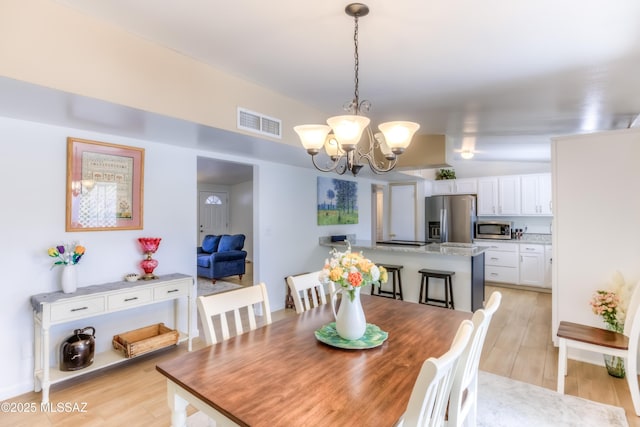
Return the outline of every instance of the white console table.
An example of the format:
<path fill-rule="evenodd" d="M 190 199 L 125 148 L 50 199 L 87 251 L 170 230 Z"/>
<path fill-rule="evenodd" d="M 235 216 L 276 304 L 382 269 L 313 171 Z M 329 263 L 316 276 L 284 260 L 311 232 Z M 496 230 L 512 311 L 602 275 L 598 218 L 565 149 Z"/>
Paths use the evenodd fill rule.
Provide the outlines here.
<path fill-rule="evenodd" d="M 124 281 L 78 288 L 76 292 L 67 295 L 60 291 L 35 295 L 31 297 L 34 320 L 34 349 L 35 357 L 34 380 L 34 391 L 42 391 L 42 403 L 48 402 L 50 385 L 128 360 L 120 353 L 114 350 L 95 354 L 93 364 L 80 370 L 72 371 L 61 371 L 56 367 L 50 367 L 51 349 L 49 331 L 51 326 L 157 303 L 174 299 L 174 328 L 178 327 L 181 311 L 177 300 L 185 296 L 187 300 L 187 333 L 181 332 L 179 342 L 188 340 L 188 350 L 192 351 L 192 300 L 195 295 L 193 277 L 177 273 L 162 276 L 148 281 L 128 282 Z"/>

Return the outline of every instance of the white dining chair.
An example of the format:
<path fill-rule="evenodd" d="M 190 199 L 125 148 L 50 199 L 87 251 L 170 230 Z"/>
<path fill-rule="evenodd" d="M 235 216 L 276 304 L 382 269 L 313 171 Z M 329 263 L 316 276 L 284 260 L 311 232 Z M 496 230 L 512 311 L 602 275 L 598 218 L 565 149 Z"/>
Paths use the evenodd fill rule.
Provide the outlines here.
<path fill-rule="evenodd" d="M 470 340 L 460 359 L 453 382 L 448 412 L 447 427 L 458 427 L 463 425 L 476 426 L 478 369 L 480 359 L 486 336 L 492 317 L 500 305 L 502 296 L 500 292 L 495 291 L 491 295 L 484 308 L 476 311 L 471 319 L 474 329 Z"/>
<path fill-rule="evenodd" d="M 320 271 L 315 272 L 307 273 L 296 275 L 288 276 L 286 280 L 293 298 L 296 311 L 299 314 L 305 311 L 327 303 L 327 299 L 324 286 L 319 280 Z M 331 295 L 335 290 L 335 286 L 333 282 L 329 282 L 328 291 Z"/>
<path fill-rule="evenodd" d="M 560 322 L 557 333 L 559 340 L 557 392 L 564 393 L 565 376 L 567 375 L 567 354 L 569 348 L 599 353 L 612 356 L 616 356 L 624 358 L 626 377 L 636 415 L 640 417 L 640 393 L 637 374 L 638 352 L 640 334 L 640 283 L 635 286 L 627 311 L 623 333 L 616 332 L 590 326 L 564 321 Z"/>
<path fill-rule="evenodd" d="M 459 327 L 450 348 L 445 354 L 438 358 L 431 357 L 424 362 L 414 385 L 405 413 L 396 426 L 400 427 L 409 427 L 440 426 L 444 425 L 447 406 L 456 369 L 461 356 L 467 346 L 473 330 L 473 323 L 469 320 L 463 320 Z"/>
<path fill-rule="evenodd" d="M 262 308 L 263 324 L 271 324 L 272 320 L 266 286 L 263 282 L 259 284 L 221 293 L 197 297 L 198 310 L 204 331 L 207 345 L 211 345 L 229 338 L 230 334 L 229 323 L 227 319 L 227 313 L 233 313 L 236 335 L 244 334 L 243 321 L 243 314 L 248 321 L 250 330 L 255 330 L 257 326 L 254 304 L 260 304 Z M 220 327 L 221 339 L 216 334 L 215 324 Z"/>

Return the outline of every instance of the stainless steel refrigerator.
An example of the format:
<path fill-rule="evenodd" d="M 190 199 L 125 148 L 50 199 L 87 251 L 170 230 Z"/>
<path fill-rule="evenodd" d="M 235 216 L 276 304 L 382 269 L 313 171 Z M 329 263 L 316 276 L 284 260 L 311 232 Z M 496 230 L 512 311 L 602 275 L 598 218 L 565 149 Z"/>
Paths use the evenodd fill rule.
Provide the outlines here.
<path fill-rule="evenodd" d="M 444 196 L 438 196 L 426 197 L 425 202 L 425 213 L 426 241 L 436 243 L 450 242 L 461 243 L 471 243 L 474 236 L 474 228 L 476 220 L 476 195 L 446 195 Z"/>

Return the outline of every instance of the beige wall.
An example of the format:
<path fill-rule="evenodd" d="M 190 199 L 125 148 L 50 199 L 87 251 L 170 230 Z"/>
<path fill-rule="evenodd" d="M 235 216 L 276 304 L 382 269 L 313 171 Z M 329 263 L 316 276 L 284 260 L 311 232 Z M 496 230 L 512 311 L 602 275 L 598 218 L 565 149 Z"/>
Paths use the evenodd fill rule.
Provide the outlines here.
<path fill-rule="evenodd" d="M 221 72 L 193 59 L 153 44 L 124 31 L 49 0 L 2 0 L 0 17 L 0 75 L 48 87 L 236 132 L 236 110 L 238 106 L 283 120 L 283 137 L 281 142 L 297 145 L 299 140 L 291 128 L 296 124 L 319 121 L 327 115 L 272 91 Z"/>
<path fill-rule="evenodd" d="M 554 337 L 559 321 L 563 320 L 604 327 L 603 319 L 592 313 L 589 301 L 596 290 L 610 288 L 615 272 L 619 271 L 628 283 L 635 284 L 640 281 L 640 219 L 640 170 L 637 165 L 640 154 L 640 129 L 625 130 L 555 138 L 552 142 L 554 207 L 553 232 L 553 315 Z M 570 357 L 585 358 L 589 356 L 572 353 Z M 597 356 L 597 362 L 602 363 L 602 358 Z"/>

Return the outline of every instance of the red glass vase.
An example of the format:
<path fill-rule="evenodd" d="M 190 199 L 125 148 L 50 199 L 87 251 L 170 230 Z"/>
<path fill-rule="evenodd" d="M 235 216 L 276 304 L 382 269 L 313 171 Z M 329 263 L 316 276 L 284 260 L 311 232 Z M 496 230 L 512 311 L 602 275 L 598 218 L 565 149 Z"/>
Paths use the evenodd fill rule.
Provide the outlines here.
<path fill-rule="evenodd" d="M 138 240 L 140 243 L 142 247 L 144 253 L 155 253 L 157 250 L 159 246 L 161 239 L 162 238 L 139 238 Z"/>
<path fill-rule="evenodd" d="M 146 255 L 146 259 L 142 260 L 139 264 L 145 273 L 142 277 L 143 280 L 149 280 L 157 278 L 153 273 L 154 269 L 158 266 L 158 261 L 152 258 L 152 254 L 156 252 L 160 244 L 161 238 L 139 238 L 138 240 L 142 247 L 143 251 Z"/>
<path fill-rule="evenodd" d="M 157 266 L 158 265 L 158 261 L 154 259 L 148 258 L 142 261 L 141 260 L 140 265 L 146 274 L 152 274 L 154 270 Z"/>

